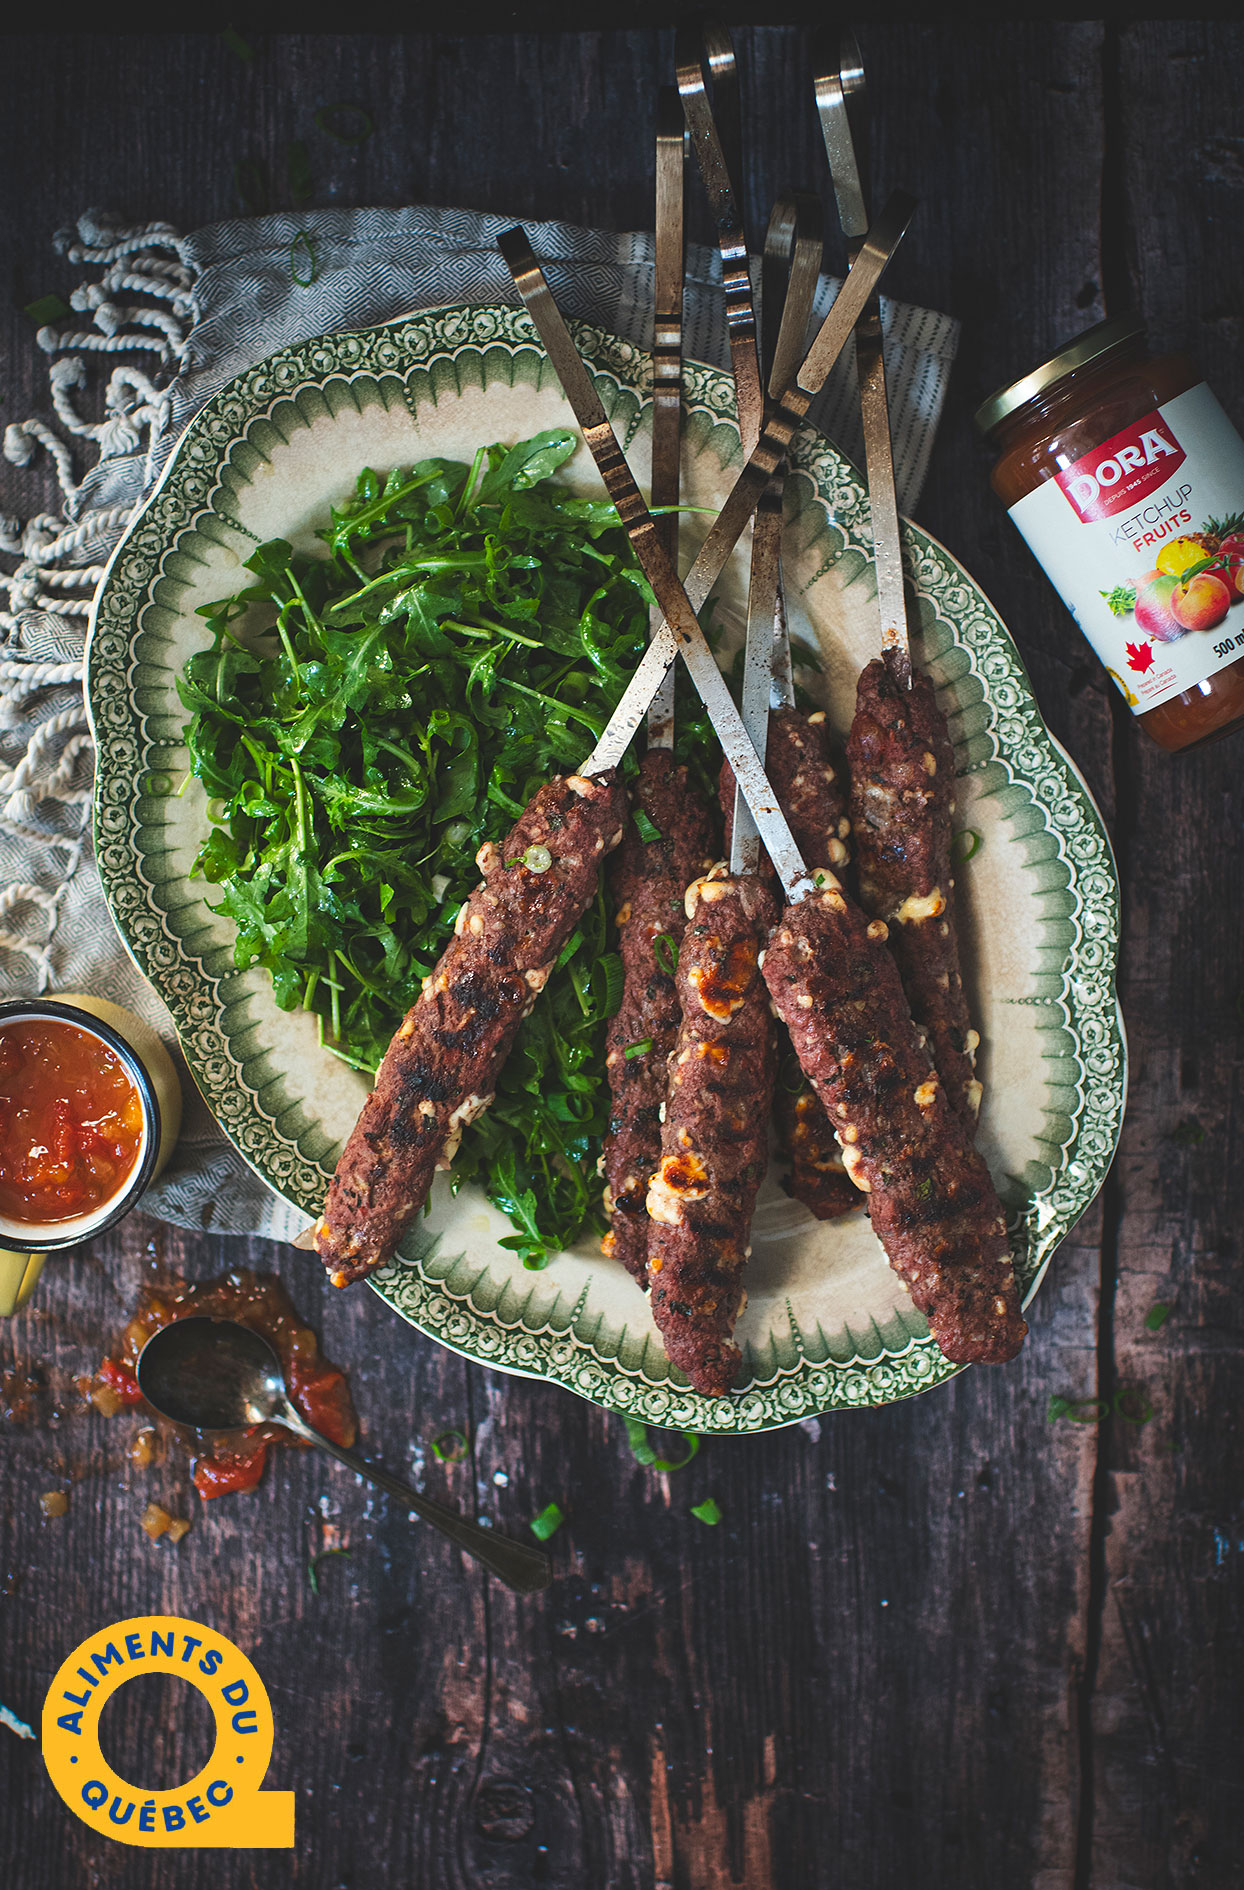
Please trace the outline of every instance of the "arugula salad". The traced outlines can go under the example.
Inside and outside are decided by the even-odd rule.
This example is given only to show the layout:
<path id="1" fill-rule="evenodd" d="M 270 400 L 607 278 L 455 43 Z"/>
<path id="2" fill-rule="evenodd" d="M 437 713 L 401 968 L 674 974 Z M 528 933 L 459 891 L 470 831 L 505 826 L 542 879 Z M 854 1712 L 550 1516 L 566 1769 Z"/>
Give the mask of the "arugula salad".
<path id="1" fill-rule="evenodd" d="M 578 766 L 602 730 L 643 652 L 652 596 L 611 503 L 577 498 L 551 477 L 576 449 L 577 434 L 556 429 L 514 446 L 482 446 L 470 465 L 436 458 L 383 477 L 364 469 L 353 496 L 318 534 L 325 551 L 305 555 L 279 539 L 260 546 L 246 564 L 253 581 L 234 596 L 202 608 L 212 644 L 189 659 L 177 686 L 188 713 L 191 766 L 209 797 L 210 832 L 194 864 L 237 929 L 235 963 L 268 969 L 279 1005 L 316 1012 L 325 1049 L 371 1073 L 451 935 L 458 907 L 479 879 L 474 856 L 484 840 L 501 838 L 544 780 Z M 621 996 L 622 966 L 603 891 L 567 944 L 504 1067 L 493 1107 L 467 1131 L 451 1176 L 455 1187 L 474 1179 L 516 1227 L 506 1244 L 534 1268 L 585 1231 L 604 1231 L 597 1160 L 608 1113 L 604 1029 Z M 677 748 L 707 792 L 719 750 L 701 708 L 680 681 Z"/>

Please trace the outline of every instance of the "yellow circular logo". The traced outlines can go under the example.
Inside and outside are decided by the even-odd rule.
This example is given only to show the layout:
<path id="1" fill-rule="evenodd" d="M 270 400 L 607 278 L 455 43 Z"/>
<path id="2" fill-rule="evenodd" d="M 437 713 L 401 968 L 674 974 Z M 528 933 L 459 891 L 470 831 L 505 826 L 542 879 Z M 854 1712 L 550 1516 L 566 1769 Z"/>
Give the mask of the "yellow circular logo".
<path id="1" fill-rule="evenodd" d="M 260 1790 L 274 1747 L 274 1720 L 265 1687 L 253 1664 L 228 1639 L 201 1623 L 180 1617 L 142 1616 L 107 1627 L 81 1643 L 65 1660 L 50 1687 L 43 1709 L 42 1752 L 54 1786 L 69 1808 L 98 1834 L 144 1847 L 287 1848 L 294 1843 L 294 1793 Z M 142 1793 L 114 1772 L 102 1755 L 97 1731 L 103 1706 L 122 1685 L 142 1673 L 165 1673 L 189 1682 L 209 1701 L 215 1721 L 215 1747 L 207 1764 L 187 1783 L 172 1790 Z"/>

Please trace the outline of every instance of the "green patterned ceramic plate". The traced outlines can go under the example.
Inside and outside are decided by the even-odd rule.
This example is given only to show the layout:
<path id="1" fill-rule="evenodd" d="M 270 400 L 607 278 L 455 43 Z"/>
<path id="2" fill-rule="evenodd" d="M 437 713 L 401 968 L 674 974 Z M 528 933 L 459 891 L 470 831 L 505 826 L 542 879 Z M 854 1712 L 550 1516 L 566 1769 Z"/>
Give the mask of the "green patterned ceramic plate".
<path id="1" fill-rule="evenodd" d="M 178 793 L 187 765 L 174 677 L 205 636 L 195 608 L 239 588 L 239 565 L 257 542 L 279 535 L 304 547 L 364 464 L 381 471 L 439 453 L 466 459 L 482 441 L 514 441 L 571 418 L 526 316 L 506 308 L 450 308 L 284 350 L 232 382 L 190 424 L 160 484 L 113 558 L 96 606 L 89 651 L 88 697 L 99 748 L 95 831 L 104 886 L 124 941 L 171 1008 L 194 1076 L 227 1135 L 276 1191 L 312 1216 L 365 1093 L 365 1081 L 318 1047 L 312 1018 L 278 1010 L 265 974 L 234 969 L 230 925 L 213 916 L 189 870 L 207 823 L 197 782 Z M 940 545 L 909 525 L 906 549 L 919 600 L 921 650 L 949 716 L 961 778 L 957 820 L 984 840 L 958 879 L 970 984 L 983 1041 L 981 1144 L 1011 1215 L 1018 1274 L 1031 1295 L 1057 1245 L 1097 1192 L 1115 1149 L 1125 1098 L 1125 1051 L 1114 991 L 1119 895 L 1108 839 L 1085 784 L 1046 731 L 1012 640 L 980 590 Z M 668 1365 L 641 1291 L 589 1242 L 530 1274 L 496 1241 L 509 1227 L 477 1190 L 454 1197 L 438 1181 L 431 1214 L 374 1288 L 404 1319 L 486 1365 L 554 1380 L 601 1404 L 654 1422 L 707 1432 L 752 1432 L 833 1408 L 882 1405 L 952 1376 L 860 1213 L 820 1226 L 769 1177 L 757 1208 L 740 1383 L 727 1400 L 698 1397 Z M 793 449 L 784 558 L 792 627 L 824 652 L 820 689 L 840 738 L 849 723 L 856 675 L 878 641 L 867 504 L 857 472 L 822 438 L 806 431 Z M 716 509 L 741 463 L 728 376 L 697 366 L 687 372 L 684 497 Z M 648 471 L 649 358 L 613 337 L 580 326 L 601 395 L 642 483 Z M 742 621 L 745 569 L 739 554 L 719 587 L 720 614 L 735 630 Z M 584 448 L 564 471 L 580 491 L 600 491 Z M 707 524 L 702 517 L 687 525 L 687 556 Z"/>

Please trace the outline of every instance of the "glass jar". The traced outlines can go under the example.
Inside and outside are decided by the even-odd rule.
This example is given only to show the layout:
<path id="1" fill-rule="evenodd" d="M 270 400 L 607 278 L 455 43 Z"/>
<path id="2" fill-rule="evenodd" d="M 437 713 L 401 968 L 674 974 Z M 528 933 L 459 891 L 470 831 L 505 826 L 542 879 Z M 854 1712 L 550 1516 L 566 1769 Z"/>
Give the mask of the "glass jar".
<path id="1" fill-rule="evenodd" d="M 1170 752 L 1230 733 L 1244 717 L 1244 444 L 1212 393 L 1182 355 L 1150 355 L 1139 322 L 1113 319 L 1094 327 L 1027 376 L 992 395 L 975 414 L 977 426 L 999 452 L 991 484 L 1148 734 Z"/>

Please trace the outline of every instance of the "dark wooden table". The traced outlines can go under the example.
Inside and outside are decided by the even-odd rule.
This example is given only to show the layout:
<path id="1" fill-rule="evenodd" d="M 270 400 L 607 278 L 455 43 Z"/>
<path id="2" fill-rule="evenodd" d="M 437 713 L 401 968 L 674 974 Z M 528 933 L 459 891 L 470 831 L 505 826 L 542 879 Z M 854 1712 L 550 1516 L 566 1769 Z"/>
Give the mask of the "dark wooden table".
<path id="1" fill-rule="evenodd" d="M 878 1890 L 1232 1890 L 1241 1883 L 1242 1367 L 1239 1300 L 1242 742 L 1171 760 L 1141 737 L 987 488 L 988 458 L 969 422 L 976 401 L 1105 313 L 1139 308 L 1157 345 L 1188 349 L 1244 425 L 1244 27 L 1153 22 L 875 25 L 861 34 L 877 109 L 876 174 L 924 196 L 892 289 L 962 318 L 964 340 L 920 516 L 975 572 L 1015 633 L 1049 724 L 1085 772 L 1114 833 L 1127 904 L 1122 994 L 1132 1046 L 1132 1104 L 1105 1193 L 1058 1254 L 1015 1367 L 974 1371 L 916 1402 L 708 1448 L 680 1479 L 636 1467 L 619 1421 L 559 1390 L 489 1374 L 399 1326 L 368 1293 L 335 1295 L 288 1249 L 188 1235 L 139 1218 L 50 1277 L 29 1312 L 0 1328 L 0 1364 L 41 1374 L 51 1425 L 0 1425 L 0 1701 L 31 1722 L 60 1659 L 88 1630 L 137 1612 L 184 1612 L 236 1637 L 268 1680 L 279 1726 L 270 1782 L 298 1795 L 294 1853 L 143 1853 L 94 1838 L 55 1798 L 35 1746 L 0 1727 L 0 1877 L 17 1890 L 264 1885 L 706 1890 L 876 1886 Z M 650 225 L 652 92 L 671 70 L 669 30 L 515 36 L 256 36 L 248 64 L 214 36 L 8 37 L 4 47 L 4 421 L 49 408 L 25 302 L 76 280 L 49 240 L 91 203 L 189 228 L 236 212 L 235 163 L 259 159 L 282 204 L 289 143 L 306 140 L 316 204 L 433 202 L 626 228 Z M 149 1493 L 191 1513 L 180 1459 L 140 1474 L 124 1458 L 133 1423 L 85 1413 L 72 1390 L 153 1270 L 205 1277 L 239 1261 L 279 1270 L 352 1378 L 368 1448 L 514 1532 L 552 1495 L 568 1509 L 550 1595 L 518 1602 L 394 1508 L 316 1456 L 288 1454 L 254 1497 L 199 1508 L 180 1548 L 148 1544 L 137 1523 Z M 742 29 L 753 204 L 822 172 L 801 27 Z M 110 1738 L 140 1785 L 175 1784 L 206 1754 L 201 1716 L 156 1686 L 126 1688 Z M 1108 1396 L 1140 1386 L 1155 1412 L 1145 1425 L 1050 1423 L 1050 1393 Z M 316 134 L 314 109 L 345 98 L 368 105 L 377 132 L 355 149 Z M 3 470 L 4 511 L 28 513 L 49 500 L 42 473 Z M 471 1461 L 449 1470 L 425 1447 L 446 1424 L 471 1433 Z M 328 1519 L 352 1552 L 306 1579 Z M 69 1516 L 44 1523 L 38 1493 L 68 1482 Z M 724 1511 L 716 1530 L 687 1514 L 709 1492 Z M 1160 1333 L 1145 1328 L 1155 1301 L 1174 1307 Z"/>

